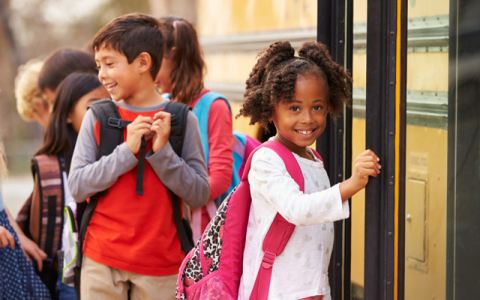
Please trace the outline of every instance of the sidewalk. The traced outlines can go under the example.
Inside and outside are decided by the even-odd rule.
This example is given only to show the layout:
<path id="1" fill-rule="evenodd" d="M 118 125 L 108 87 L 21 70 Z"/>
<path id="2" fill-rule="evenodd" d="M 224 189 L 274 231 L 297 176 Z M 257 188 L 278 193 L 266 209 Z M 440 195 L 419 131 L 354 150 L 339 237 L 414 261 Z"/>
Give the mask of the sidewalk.
<path id="1" fill-rule="evenodd" d="M 1 188 L 5 206 L 8 208 L 14 217 L 16 216 L 18 211 L 21 207 L 31 192 L 33 187 L 33 178 L 29 175 L 25 175 L 23 176 L 9 176 L 3 179 L 1 184 Z"/>

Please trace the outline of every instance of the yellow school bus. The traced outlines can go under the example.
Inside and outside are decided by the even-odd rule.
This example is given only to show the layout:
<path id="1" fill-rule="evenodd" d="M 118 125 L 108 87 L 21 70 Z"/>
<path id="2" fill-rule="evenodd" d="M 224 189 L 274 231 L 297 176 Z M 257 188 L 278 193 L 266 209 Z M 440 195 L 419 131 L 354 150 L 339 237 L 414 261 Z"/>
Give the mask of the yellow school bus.
<path id="1" fill-rule="evenodd" d="M 382 176 L 372 180 L 366 190 L 351 198 L 351 218 L 335 225 L 335 245 L 330 266 L 330 282 L 333 299 L 476 299 L 480 293 L 480 220 L 480 120 L 480 20 L 480 6 L 475 0 L 361 0 L 357 1 L 261 0 L 254 1 L 234 0 L 228 1 L 198 0 L 197 5 L 196 23 L 207 63 L 207 87 L 228 96 L 235 116 L 241 106 L 245 82 L 260 50 L 277 40 L 290 40 L 296 48 L 307 40 L 320 40 L 328 45 L 334 58 L 349 69 L 353 78 L 353 100 L 341 119 L 331 123 L 327 134 L 315 144 L 326 159 L 325 165 L 333 184 L 349 176 L 353 158 L 365 148 L 375 149 L 382 159 Z M 234 121 L 234 129 L 259 136 L 259 128 L 248 124 L 247 119 L 239 118 Z"/>

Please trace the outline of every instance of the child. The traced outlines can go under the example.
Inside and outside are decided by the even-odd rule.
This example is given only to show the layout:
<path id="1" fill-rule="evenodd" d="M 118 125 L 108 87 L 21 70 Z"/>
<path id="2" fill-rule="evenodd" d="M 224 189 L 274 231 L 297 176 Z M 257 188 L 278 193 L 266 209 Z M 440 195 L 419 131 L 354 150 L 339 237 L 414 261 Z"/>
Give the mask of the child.
<path id="1" fill-rule="evenodd" d="M 96 74 L 97 72 L 95 63 L 91 54 L 81 50 L 68 48 L 60 48 L 51 53 L 45 60 L 44 64 L 40 72 L 38 80 L 38 86 L 43 95 L 44 99 L 46 99 L 52 109 L 59 84 L 70 74 L 74 72 L 86 72 Z"/>
<path id="2" fill-rule="evenodd" d="M 19 238 L 14 228 L 15 225 L 13 220 L 4 206 L 2 195 L 0 189 L 0 281 L 0 299 L 50 299 L 50 295 L 48 290 L 44 285 L 36 274 L 33 265 L 28 260 L 21 248 Z M 3 148 L 0 144 L 0 180 L 6 171 Z"/>
<path id="3" fill-rule="evenodd" d="M 204 87 L 203 77 L 205 72 L 205 66 L 195 28 L 187 20 L 177 17 L 166 17 L 160 19 L 160 26 L 164 39 L 164 56 L 160 70 L 156 78 L 156 82 L 161 92 L 171 94 L 173 100 L 184 103 L 194 108 L 202 97 L 210 91 Z M 202 142 L 208 144 L 208 171 L 210 187 L 209 203 L 200 209 L 192 209 L 192 229 L 195 242 L 203 231 L 216 210 L 214 200 L 223 195 L 229 189 L 232 179 L 232 166 L 233 162 L 232 153 L 233 142 L 232 127 L 232 116 L 228 103 L 219 97 L 212 104 L 208 114 L 208 137 L 201 137 L 207 139 Z"/>
<path id="4" fill-rule="evenodd" d="M 77 49 L 61 48 L 52 52 L 43 63 L 40 64 L 40 70 L 36 67 L 32 66 L 25 70 L 16 83 L 17 99 L 18 103 L 23 103 L 24 112 L 34 111 L 41 122 L 37 121 L 44 127 L 48 126 L 50 115 L 57 95 L 59 84 L 70 74 L 74 72 L 87 72 L 96 75 L 97 73 L 95 61 L 93 55 Z M 38 212 L 39 206 L 34 204 L 33 197 L 41 195 L 45 191 L 41 191 L 42 186 L 37 180 L 31 195 L 27 199 L 20 210 L 16 218 L 17 222 L 25 234 L 22 236 L 27 236 L 32 238 L 42 247 L 45 252 L 50 252 L 44 248 L 46 243 L 41 244 L 42 237 L 39 235 L 35 238 L 31 231 L 37 231 L 36 226 L 36 222 L 32 219 L 31 215 L 42 215 Z M 52 295 L 56 295 L 58 268 L 56 263 L 58 259 L 56 251 L 49 253 L 46 260 L 38 264 L 40 277 L 50 290 Z M 53 232 L 61 233 L 63 226 L 61 221 L 55 222 L 54 230 L 49 230 L 46 235 L 54 241 L 60 240 Z M 32 242 L 26 238 L 21 238 L 23 245 L 23 241 Z M 28 101 L 29 97 L 34 97 L 35 101 Z M 63 216 L 63 211 L 60 209 L 58 214 Z M 53 242 L 54 245 L 60 247 L 60 243 Z M 60 145 L 56 145 L 57 149 L 63 147 Z M 54 134 L 50 134 L 50 142 L 52 138 Z M 74 142 L 71 147 L 73 148 L 69 151 L 73 151 Z M 47 187 L 48 191 L 53 187 Z M 63 145 L 67 148 L 68 144 Z M 50 211 L 58 211 L 54 209 Z"/>
<path id="5" fill-rule="evenodd" d="M 76 211 L 75 201 L 71 198 L 66 185 L 67 179 L 67 175 L 70 165 L 73 151 L 82 120 L 89 104 L 96 100 L 110 97 L 99 81 L 95 74 L 87 73 L 72 73 L 64 79 L 58 88 L 58 94 L 55 101 L 49 124 L 46 131 L 43 145 L 36 155 L 44 154 L 51 156 L 56 156 L 63 160 L 66 168 L 62 170 L 64 179 L 64 203 L 72 208 L 73 213 Z M 67 285 L 62 282 L 62 272 L 65 262 L 59 261 L 58 268 L 59 275 L 57 280 L 56 291 L 59 299 L 77 299 L 75 289 L 71 286 Z M 65 252 L 65 245 L 63 245 L 61 251 Z"/>
<path id="6" fill-rule="evenodd" d="M 352 177 L 330 188 L 329 179 L 322 163 L 309 148 L 324 131 L 328 112 L 334 115 L 342 111 L 344 103 L 350 99 L 351 79 L 345 71 L 331 59 L 325 46 L 317 42 L 306 42 L 299 51 L 299 56 L 293 56 L 295 52 L 289 42 L 276 42 L 261 54 L 246 83 L 245 101 L 239 115 L 250 117 L 252 123 L 258 122 L 265 126 L 272 121 L 278 134 L 272 137 L 292 151 L 302 170 L 305 182 L 305 193 L 301 192 L 294 180 L 290 177 L 282 160 L 274 151 L 267 148 L 261 148 L 254 154 L 250 171 L 248 175 L 252 198 L 244 256 L 243 271 L 239 291 L 239 299 L 248 299 L 250 295 L 263 256 L 262 241 L 277 212 L 296 227 L 283 253 L 275 259 L 269 293 L 271 299 L 330 299 L 330 289 L 328 279 L 328 268 L 333 242 L 333 222 L 349 217 L 348 199 L 367 185 L 369 176 L 377 176 L 380 170 L 379 159 L 372 151 L 367 150 L 358 156 L 355 163 Z"/>
<path id="7" fill-rule="evenodd" d="M 19 68 L 15 81 L 15 95 L 17 103 L 17 110 L 21 118 L 26 121 L 35 121 L 44 128 L 46 128 L 50 111 L 49 103 L 43 98 L 38 86 L 38 82 L 39 74 L 43 65 L 43 62 L 38 60 L 31 60 Z"/>
<path id="8" fill-rule="evenodd" d="M 92 44 L 99 73 L 99 79 L 116 102 L 121 118 L 132 122 L 126 127 L 125 140 L 112 153 L 97 159 L 99 138 L 98 133 L 99 124 L 90 110 L 86 113 L 75 148 L 69 178 L 69 188 L 74 199 L 79 202 L 102 191 L 107 191 L 97 196 L 98 202 L 86 231 L 83 247 L 84 258 L 81 273 L 81 299 L 162 299 L 175 299 L 176 275 L 184 255 L 181 249 L 173 219 L 170 190 L 191 206 L 198 207 L 206 203 L 209 193 L 208 179 L 196 119 L 189 111 L 181 157 L 177 156 L 168 142 L 171 126 L 169 113 L 162 111 L 168 102 L 156 91 L 155 78 L 162 60 L 163 39 L 156 19 L 143 14 L 130 14 L 114 19 L 97 33 Z M 138 157 L 142 136 L 147 142 L 147 151 L 144 175 L 144 190 L 142 196 L 136 195 L 135 191 Z"/>

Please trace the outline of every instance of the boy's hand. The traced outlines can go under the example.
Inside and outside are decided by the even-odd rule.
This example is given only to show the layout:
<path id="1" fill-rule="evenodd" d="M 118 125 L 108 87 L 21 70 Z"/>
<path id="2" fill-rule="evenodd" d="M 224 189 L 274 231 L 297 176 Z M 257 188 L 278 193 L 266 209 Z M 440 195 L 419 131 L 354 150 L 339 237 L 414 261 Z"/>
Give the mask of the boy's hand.
<path id="1" fill-rule="evenodd" d="M 151 117 L 141 116 L 139 115 L 134 121 L 127 126 L 127 136 L 126 141 L 127 145 L 133 154 L 137 154 L 140 148 L 141 144 L 141 140 L 143 136 L 148 136 L 151 131 L 151 126 L 153 121 Z"/>
<path id="2" fill-rule="evenodd" d="M 0 249 L 5 247 L 10 246 L 11 250 L 15 248 L 15 242 L 13 237 L 11 234 L 5 227 L 1 226 L 0 227 Z"/>
<path id="3" fill-rule="evenodd" d="M 340 191 L 342 195 L 342 199 L 345 200 L 349 198 L 362 189 L 367 185 L 370 176 L 376 177 L 380 172 L 381 167 L 378 156 L 371 150 L 367 149 L 356 157 L 354 165 L 352 171 L 352 176 L 348 179 L 341 183 L 340 187 Z"/>
<path id="4" fill-rule="evenodd" d="M 152 152 L 156 152 L 163 148 L 168 142 L 169 137 L 171 129 L 171 114 L 164 111 L 160 111 L 155 114 L 153 119 L 154 119 L 153 123 L 150 130 L 154 133 L 153 137 L 152 146 Z"/>

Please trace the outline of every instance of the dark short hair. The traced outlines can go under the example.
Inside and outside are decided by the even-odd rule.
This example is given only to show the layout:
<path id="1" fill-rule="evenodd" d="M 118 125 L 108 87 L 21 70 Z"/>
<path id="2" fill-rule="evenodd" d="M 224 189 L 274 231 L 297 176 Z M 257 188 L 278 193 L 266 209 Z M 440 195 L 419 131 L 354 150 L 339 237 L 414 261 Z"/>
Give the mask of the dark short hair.
<path id="1" fill-rule="evenodd" d="M 74 72 L 81 72 L 97 74 L 96 64 L 93 55 L 82 50 L 67 48 L 60 48 L 51 53 L 46 59 L 39 74 L 38 82 L 38 86 L 41 91 L 43 91 L 47 88 L 52 90 L 56 90 L 60 83 L 70 74 Z"/>
<path id="2" fill-rule="evenodd" d="M 150 71 L 152 78 L 155 79 L 160 67 L 163 55 L 163 39 L 158 22 L 155 18 L 144 14 L 134 13 L 125 15 L 115 18 L 97 32 L 93 40 L 92 45 L 93 50 L 97 51 L 102 47 L 109 47 L 125 55 L 129 64 L 142 52 L 146 52 L 151 56 L 152 64 Z"/>

